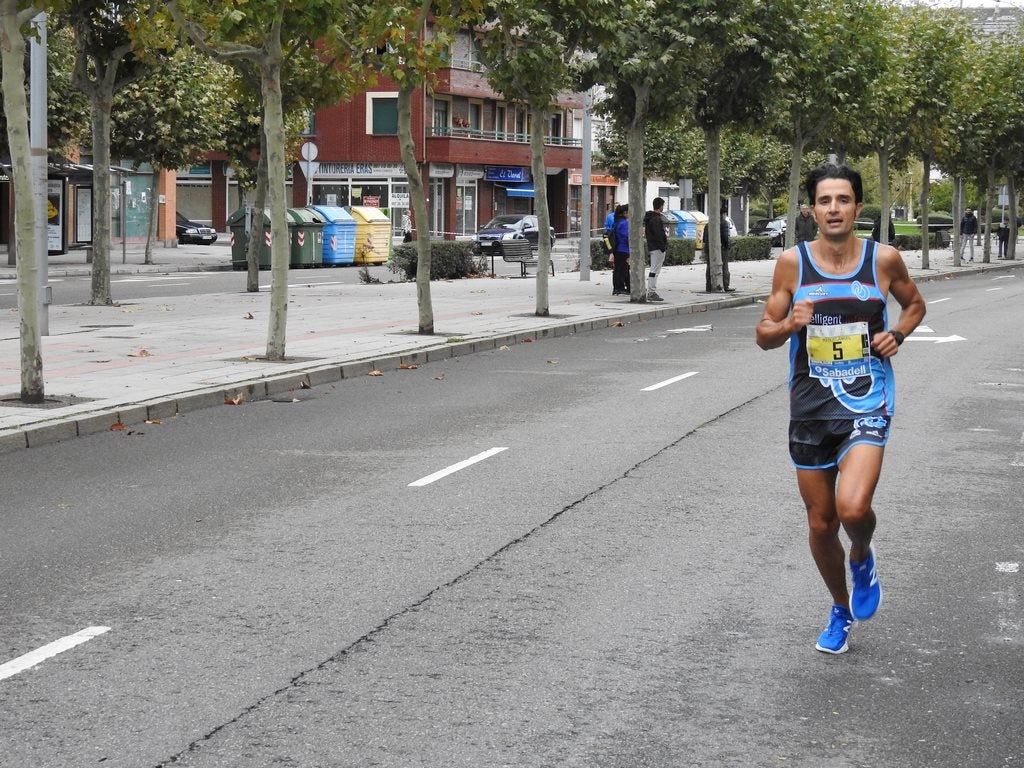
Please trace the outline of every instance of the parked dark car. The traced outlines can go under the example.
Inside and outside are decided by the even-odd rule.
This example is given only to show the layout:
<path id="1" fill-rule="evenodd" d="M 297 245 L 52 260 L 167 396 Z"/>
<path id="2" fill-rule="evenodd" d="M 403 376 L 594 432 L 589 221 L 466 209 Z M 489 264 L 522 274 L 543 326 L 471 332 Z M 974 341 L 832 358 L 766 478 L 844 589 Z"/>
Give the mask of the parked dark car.
<path id="1" fill-rule="evenodd" d="M 762 236 L 769 237 L 772 246 L 783 246 L 785 241 L 786 221 L 785 217 L 773 219 L 759 219 L 749 229 L 748 234 L 752 236 Z"/>
<path id="2" fill-rule="evenodd" d="M 488 252 L 497 247 L 499 242 L 505 240 L 525 238 L 530 242 L 532 248 L 536 250 L 539 246 L 539 230 L 538 217 L 534 215 L 522 214 L 510 214 L 496 216 L 476 232 L 474 239 L 474 249 L 477 253 Z M 550 240 L 553 247 L 555 241 L 554 228 L 550 227 Z"/>
<path id="3" fill-rule="evenodd" d="M 208 245 L 214 243 L 217 239 L 217 233 L 213 228 L 190 220 L 178 211 L 176 218 L 176 229 L 177 239 L 179 244 L 191 244 Z"/>

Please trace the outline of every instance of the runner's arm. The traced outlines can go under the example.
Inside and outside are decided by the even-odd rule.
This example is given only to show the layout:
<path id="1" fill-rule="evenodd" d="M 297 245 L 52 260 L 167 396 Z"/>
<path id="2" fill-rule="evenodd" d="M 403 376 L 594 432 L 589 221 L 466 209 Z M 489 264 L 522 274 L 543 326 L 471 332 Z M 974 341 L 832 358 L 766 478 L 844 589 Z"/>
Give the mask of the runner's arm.
<path id="1" fill-rule="evenodd" d="M 897 250 L 891 247 L 879 252 L 883 259 L 880 265 L 889 277 L 888 291 L 902 307 L 898 322 L 886 332 L 875 334 L 872 340 L 872 346 L 876 353 L 886 358 L 894 356 L 898 350 L 899 344 L 892 332 L 897 332 L 904 337 L 909 336 L 926 316 L 926 304 L 916 285 L 910 275 L 902 258 Z"/>
<path id="2" fill-rule="evenodd" d="M 813 303 L 809 301 L 801 302 L 793 307 L 793 313 L 790 312 L 799 272 L 796 249 L 791 249 L 784 252 L 779 258 L 774 273 L 771 293 L 765 304 L 764 313 L 756 328 L 756 342 L 763 350 L 770 350 L 783 345 L 789 338 L 791 334 L 809 323 L 812 312 Z"/>

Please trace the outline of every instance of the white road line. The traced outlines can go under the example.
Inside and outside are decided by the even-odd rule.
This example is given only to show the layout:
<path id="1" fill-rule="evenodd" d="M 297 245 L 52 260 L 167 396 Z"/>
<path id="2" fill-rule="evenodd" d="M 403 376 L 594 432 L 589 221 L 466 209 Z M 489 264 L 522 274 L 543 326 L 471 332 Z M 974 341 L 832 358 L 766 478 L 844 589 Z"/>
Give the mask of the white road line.
<path id="1" fill-rule="evenodd" d="M 1016 275 L 1001 275 L 993 278 L 992 277 L 993 280 L 1016 279 Z"/>
<path id="2" fill-rule="evenodd" d="M 1006 573 L 1018 573 L 1020 570 L 1020 562 L 997 562 L 995 565 L 997 572 Z"/>
<path id="3" fill-rule="evenodd" d="M 936 304 L 944 302 L 951 300 L 952 297 L 944 297 L 946 298 L 937 299 L 926 303 L 931 304 Z"/>
<path id="4" fill-rule="evenodd" d="M 1001 287 L 996 287 L 994 288 L 986 289 L 986 292 L 993 292 L 998 291 L 1004 289 Z"/>
<path id="5" fill-rule="evenodd" d="M 642 389 L 643 392 L 653 391 L 693 376 L 697 375 L 698 371 L 692 371 L 669 379 Z"/>
<path id="6" fill-rule="evenodd" d="M 33 667 L 45 660 L 70 649 L 108 631 L 111 627 L 97 626 L 92 626 L 48 644 L 10 661 L 0 665 L 0 680 L 5 679 Z"/>
<path id="7" fill-rule="evenodd" d="M 507 447 L 495 447 L 490 449 L 432 474 L 424 477 L 409 484 L 409 487 L 419 487 L 427 485 L 446 476 L 493 456 L 508 449 Z"/>
<path id="8" fill-rule="evenodd" d="M 702 326 L 694 326 L 691 328 L 672 328 L 665 332 L 668 334 L 678 334 L 701 333 L 706 333 L 709 331 L 715 331 L 714 327 L 709 323 Z"/>

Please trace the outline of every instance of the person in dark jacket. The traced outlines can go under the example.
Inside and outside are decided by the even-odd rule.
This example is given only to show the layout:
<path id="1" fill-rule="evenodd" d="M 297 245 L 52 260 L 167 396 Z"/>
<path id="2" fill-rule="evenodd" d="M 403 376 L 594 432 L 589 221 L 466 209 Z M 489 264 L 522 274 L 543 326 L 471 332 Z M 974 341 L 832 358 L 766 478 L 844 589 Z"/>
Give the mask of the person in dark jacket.
<path id="1" fill-rule="evenodd" d="M 723 205 L 720 214 L 720 232 L 723 290 L 727 292 L 734 292 L 735 288 L 730 288 L 730 275 L 728 263 L 729 259 L 730 237 L 730 226 L 727 205 Z M 717 290 L 712 284 L 710 257 L 707 241 L 705 239 L 706 283 L 706 292 L 713 292 Z"/>
<path id="2" fill-rule="evenodd" d="M 881 214 L 875 218 L 871 235 L 871 239 L 877 242 L 881 243 L 880 237 L 881 229 Z M 893 223 L 890 216 L 888 230 L 889 233 L 887 243 L 891 245 L 895 244 L 896 235 Z"/>
<path id="3" fill-rule="evenodd" d="M 794 227 L 795 235 L 795 242 L 811 241 L 816 238 L 818 229 L 817 224 L 812 214 L 809 205 L 801 205 L 800 212 L 796 218 Z"/>
<path id="4" fill-rule="evenodd" d="M 997 229 L 998 247 L 998 259 L 1005 259 L 1007 255 L 1008 244 L 1009 240 L 1009 228 L 1006 221 L 1001 221 Z"/>
<path id="5" fill-rule="evenodd" d="M 969 243 L 969 250 L 970 256 L 967 261 L 974 262 L 974 240 L 978 230 L 978 220 L 971 208 L 967 208 L 961 220 L 959 229 L 961 237 L 960 250 L 960 257 L 962 261 L 965 248 Z"/>
<path id="6" fill-rule="evenodd" d="M 613 274 L 613 295 L 631 295 L 629 261 L 630 257 L 629 244 L 629 215 L 628 204 L 624 204 L 617 210 L 614 222 L 613 233 L 613 257 L 614 261 Z"/>
<path id="7" fill-rule="evenodd" d="M 650 262 L 650 271 L 648 279 L 648 285 L 647 302 L 660 302 L 664 300 L 656 293 L 657 279 L 664 264 L 668 243 L 665 222 L 663 216 L 664 200 L 660 196 L 653 200 L 653 210 L 646 212 L 644 219 L 644 231 Z"/>

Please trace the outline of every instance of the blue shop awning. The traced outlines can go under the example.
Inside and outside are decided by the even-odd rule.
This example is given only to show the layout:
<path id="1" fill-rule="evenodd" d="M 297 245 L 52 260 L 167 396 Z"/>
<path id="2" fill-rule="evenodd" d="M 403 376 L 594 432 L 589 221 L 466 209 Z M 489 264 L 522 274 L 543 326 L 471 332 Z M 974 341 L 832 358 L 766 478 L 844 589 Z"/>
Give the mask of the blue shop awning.
<path id="1" fill-rule="evenodd" d="M 521 197 L 530 198 L 534 197 L 534 186 L 530 183 L 525 183 L 521 184 L 515 184 L 505 185 L 506 195 L 509 197 Z"/>

